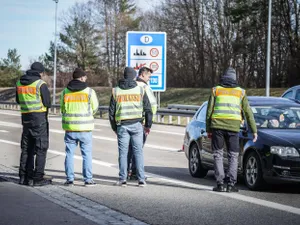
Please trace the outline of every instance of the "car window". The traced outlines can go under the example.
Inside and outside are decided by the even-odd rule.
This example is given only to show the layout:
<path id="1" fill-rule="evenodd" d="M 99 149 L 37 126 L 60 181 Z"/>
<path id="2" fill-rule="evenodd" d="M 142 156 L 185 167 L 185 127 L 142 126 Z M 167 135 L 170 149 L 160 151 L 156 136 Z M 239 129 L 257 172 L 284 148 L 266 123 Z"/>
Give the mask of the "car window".
<path id="1" fill-rule="evenodd" d="M 196 119 L 199 121 L 204 122 L 206 121 L 206 114 L 207 108 L 207 104 L 203 106 L 198 114 Z"/>
<path id="2" fill-rule="evenodd" d="M 281 97 L 285 98 L 292 98 L 292 96 L 293 92 L 291 91 L 288 92 Z"/>
<path id="3" fill-rule="evenodd" d="M 300 89 L 298 89 L 296 93 L 295 99 L 300 100 Z"/>
<path id="4" fill-rule="evenodd" d="M 257 127 L 259 128 L 272 129 L 287 129 L 300 128 L 300 107 L 292 107 L 284 106 L 286 107 L 272 106 L 258 106 L 254 107 L 251 107 Z"/>

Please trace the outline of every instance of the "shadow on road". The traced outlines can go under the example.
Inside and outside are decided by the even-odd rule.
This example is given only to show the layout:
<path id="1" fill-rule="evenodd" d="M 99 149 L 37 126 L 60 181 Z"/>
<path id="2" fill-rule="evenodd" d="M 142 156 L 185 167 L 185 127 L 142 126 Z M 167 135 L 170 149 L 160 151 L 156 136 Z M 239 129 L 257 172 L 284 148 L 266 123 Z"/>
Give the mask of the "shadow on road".
<path id="1" fill-rule="evenodd" d="M 215 186 L 215 182 L 214 175 L 213 171 L 209 171 L 208 175 L 204 178 L 195 178 L 191 176 L 186 168 L 161 167 L 153 166 L 145 166 L 146 173 L 151 173 L 147 180 L 147 184 L 154 185 L 192 189 L 201 190 L 211 190 L 207 188 L 188 187 L 180 183 L 180 181 L 186 182 L 198 185 L 203 185 L 211 187 Z M 300 194 L 300 183 L 296 184 L 292 183 L 280 183 L 274 184 L 267 184 L 263 190 L 256 192 L 267 193 L 277 193 L 296 194 Z M 118 178 L 117 176 L 109 176 L 94 174 L 93 177 L 102 185 L 112 186 L 116 182 Z M 51 175 L 55 179 L 64 180 L 66 179 L 65 172 L 60 170 L 46 169 L 45 171 L 47 175 Z M 158 182 L 152 179 L 151 174 L 153 174 L 173 179 L 179 182 L 177 183 L 173 183 L 166 180 Z M 18 173 L 5 173 L 0 171 L 0 177 L 10 177 L 14 182 L 18 182 Z M 245 191 L 250 191 L 245 185 L 242 177 L 239 177 L 238 186 L 240 190 Z M 81 173 L 75 173 L 75 180 L 78 183 L 83 182 Z M 64 181 L 62 182 L 54 182 L 54 184 L 59 185 L 63 185 Z M 134 183 L 137 181 L 130 181 L 128 183 Z M 16 165 L 15 168 L 19 168 Z M 2 181 L 5 179 L 0 179 Z"/>

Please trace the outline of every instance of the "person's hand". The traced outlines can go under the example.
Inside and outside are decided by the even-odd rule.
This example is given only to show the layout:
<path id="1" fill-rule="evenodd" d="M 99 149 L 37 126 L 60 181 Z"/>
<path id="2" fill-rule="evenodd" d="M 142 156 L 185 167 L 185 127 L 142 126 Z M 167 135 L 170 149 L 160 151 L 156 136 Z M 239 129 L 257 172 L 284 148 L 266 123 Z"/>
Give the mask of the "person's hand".
<path id="1" fill-rule="evenodd" d="M 258 137 L 257 133 L 253 133 L 253 142 L 256 142 Z"/>
<path id="2" fill-rule="evenodd" d="M 212 137 L 212 133 L 210 132 L 207 133 L 207 138 L 211 139 Z"/>
<path id="3" fill-rule="evenodd" d="M 148 128 L 144 127 L 144 132 L 146 136 L 149 135 L 150 131 L 150 128 Z"/>

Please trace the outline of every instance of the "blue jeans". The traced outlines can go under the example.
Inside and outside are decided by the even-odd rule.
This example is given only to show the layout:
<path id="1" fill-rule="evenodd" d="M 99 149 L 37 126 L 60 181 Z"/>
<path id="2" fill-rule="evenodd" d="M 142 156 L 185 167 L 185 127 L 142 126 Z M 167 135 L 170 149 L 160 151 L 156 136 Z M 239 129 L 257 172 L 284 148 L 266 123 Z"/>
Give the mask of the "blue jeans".
<path id="1" fill-rule="evenodd" d="M 133 154 L 135 159 L 136 164 L 137 176 L 139 181 L 144 181 L 145 179 L 144 170 L 143 147 L 143 128 L 142 123 L 138 122 L 133 124 L 127 125 L 118 125 L 117 128 L 118 145 L 119 157 L 119 179 L 122 181 L 126 181 L 127 177 L 127 162 L 129 143 L 131 140 Z"/>
<path id="2" fill-rule="evenodd" d="M 65 152 L 66 150 L 65 167 L 65 171 L 67 178 L 68 181 L 74 181 L 74 153 L 78 144 L 78 142 L 80 147 L 83 160 L 82 169 L 83 177 L 85 182 L 93 180 L 92 179 L 92 132 L 90 131 L 88 132 L 66 132 L 65 135 L 64 139 L 66 147 Z"/>

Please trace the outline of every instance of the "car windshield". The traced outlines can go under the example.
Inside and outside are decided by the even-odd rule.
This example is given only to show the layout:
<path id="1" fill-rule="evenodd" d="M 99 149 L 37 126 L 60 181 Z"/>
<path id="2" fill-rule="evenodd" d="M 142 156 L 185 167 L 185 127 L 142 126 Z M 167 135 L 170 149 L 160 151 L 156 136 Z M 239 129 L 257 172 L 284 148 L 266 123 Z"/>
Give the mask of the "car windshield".
<path id="1" fill-rule="evenodd" d="M 285 129 L 300 129 L 300 107 L 296 107 L 268 106 L 251 106 L 252 112 L 253 112 L 255 121 L 258 128 Z"/>

